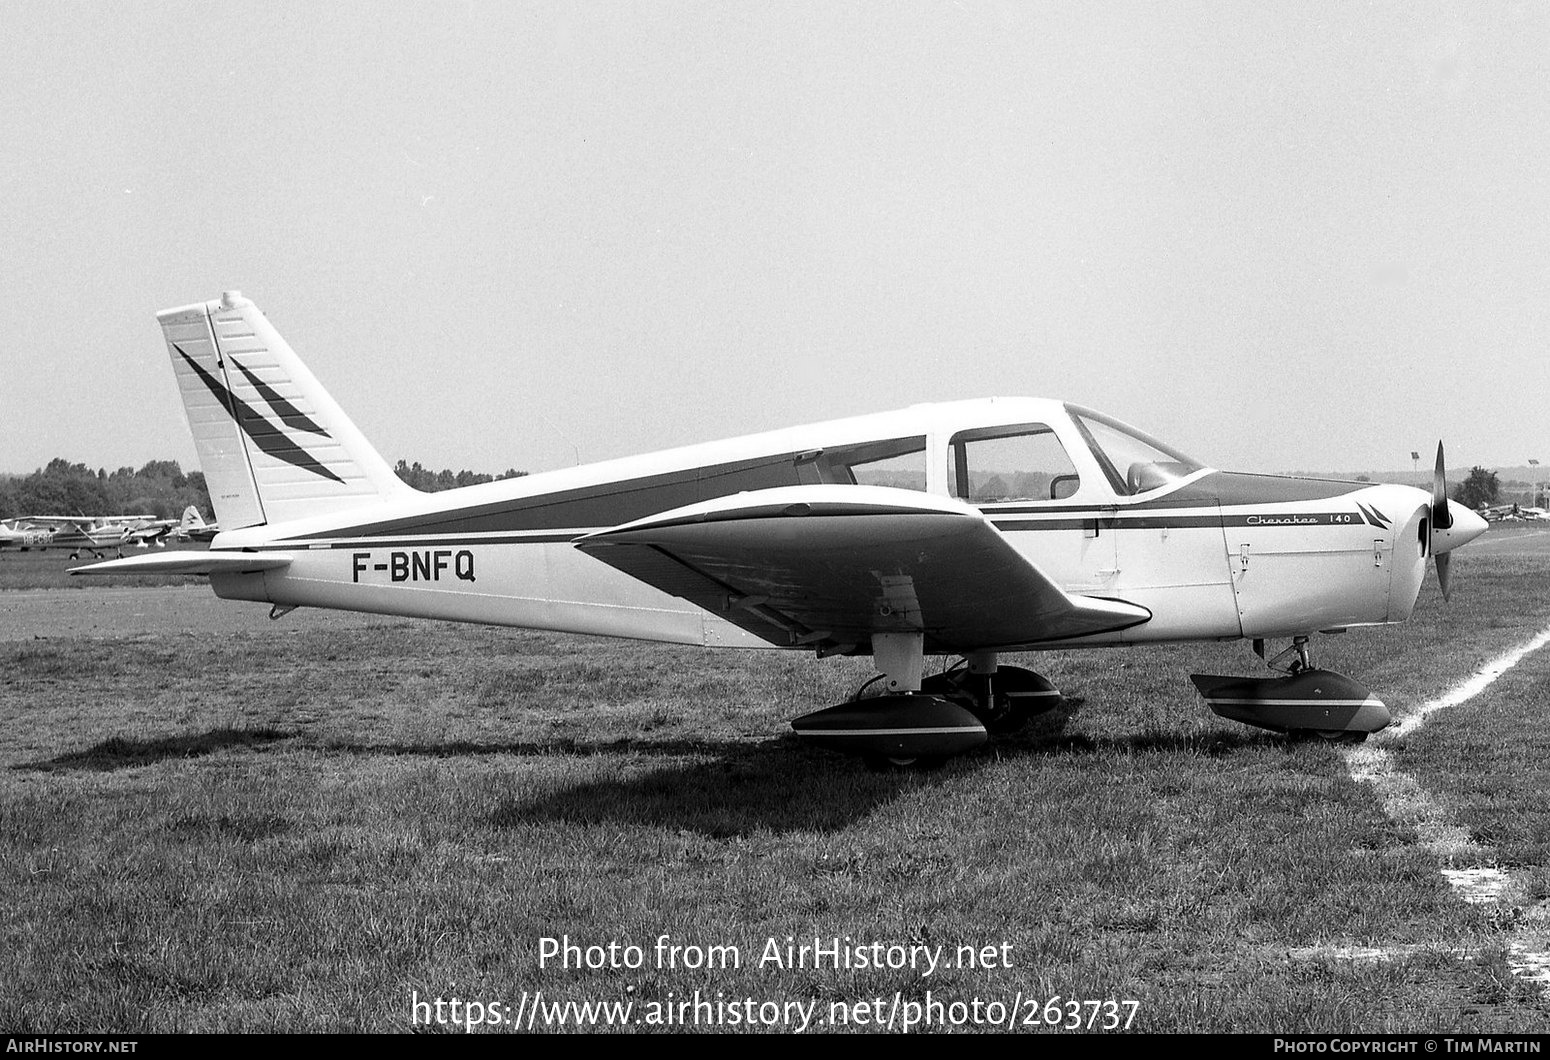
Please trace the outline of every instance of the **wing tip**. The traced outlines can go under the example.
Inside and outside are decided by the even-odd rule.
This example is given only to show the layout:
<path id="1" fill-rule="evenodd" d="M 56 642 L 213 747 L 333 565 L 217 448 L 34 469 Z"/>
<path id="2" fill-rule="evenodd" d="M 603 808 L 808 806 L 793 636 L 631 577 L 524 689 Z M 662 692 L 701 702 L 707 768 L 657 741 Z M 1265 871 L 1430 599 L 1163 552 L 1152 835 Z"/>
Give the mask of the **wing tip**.
<path id="1" fill-rule="evenodd" d="M 207 575 L 217 573 L 253 573 L 284 568 L 291 564 L 293 556 L 287 553 L 207 552 L 131 557 L 106 561 L 68 569 L 69 575 L 110 576 L 156 575 Z"/>

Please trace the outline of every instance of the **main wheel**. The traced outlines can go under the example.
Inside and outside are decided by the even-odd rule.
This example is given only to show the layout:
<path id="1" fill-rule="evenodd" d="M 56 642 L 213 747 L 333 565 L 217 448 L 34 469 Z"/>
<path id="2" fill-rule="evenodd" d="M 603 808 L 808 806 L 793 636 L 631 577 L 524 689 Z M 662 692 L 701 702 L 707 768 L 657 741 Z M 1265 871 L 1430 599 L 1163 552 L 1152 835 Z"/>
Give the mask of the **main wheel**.
<path id="1" fill-rule="evenodd" d="M 990 682 L 991 690 L 988 698 L 984 692 L 985 676 L 973 674 L 964 666 L 925 678 L 920 689 L 923 693 L 941 696 L 958 702 L 974 713 L 991 733 L 1015 732 L 1033 718 L 1058 708 L 1062 701 L 1059 691 L 1042 675 L 1022 667 L 1003 665 L 998 667 Z"/>

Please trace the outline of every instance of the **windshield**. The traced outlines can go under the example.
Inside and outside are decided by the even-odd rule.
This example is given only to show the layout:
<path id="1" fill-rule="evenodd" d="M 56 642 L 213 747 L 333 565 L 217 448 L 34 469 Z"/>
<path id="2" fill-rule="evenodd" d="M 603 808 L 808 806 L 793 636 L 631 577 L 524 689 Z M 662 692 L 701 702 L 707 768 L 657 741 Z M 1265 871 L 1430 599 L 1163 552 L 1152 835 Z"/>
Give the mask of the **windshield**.
<path id="1" fill-rule="evenodd" d="M 1202 469 L 1204 465 L 1118 420 L 1079 406 L 1067 406 L 1068 410 L 1116 493 L 1122 496 L 1132 496 L 1164 487 Z"/>

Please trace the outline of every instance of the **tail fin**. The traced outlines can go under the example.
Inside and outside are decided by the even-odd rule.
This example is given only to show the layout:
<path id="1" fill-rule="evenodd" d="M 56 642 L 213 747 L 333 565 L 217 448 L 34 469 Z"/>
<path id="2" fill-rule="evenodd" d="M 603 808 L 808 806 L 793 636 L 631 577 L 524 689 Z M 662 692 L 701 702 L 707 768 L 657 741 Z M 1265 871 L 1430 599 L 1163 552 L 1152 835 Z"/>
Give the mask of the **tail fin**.
<path id="1" fill-rule="evenodd" d="M 182 514 L 179 526 L 182 530 L 198 529 L 206 526 L 201 514 L 196 506 L 191 505 L 186 507 Z"/>
<path id="2" fill-rule="evenodd" d="M 223 530 L 334 513 L 378 502 L 410 491 L 342 411 L 255 305 L 234 290 L 215 301 L 166 310 L 158 314 L 218 523 Z"/>

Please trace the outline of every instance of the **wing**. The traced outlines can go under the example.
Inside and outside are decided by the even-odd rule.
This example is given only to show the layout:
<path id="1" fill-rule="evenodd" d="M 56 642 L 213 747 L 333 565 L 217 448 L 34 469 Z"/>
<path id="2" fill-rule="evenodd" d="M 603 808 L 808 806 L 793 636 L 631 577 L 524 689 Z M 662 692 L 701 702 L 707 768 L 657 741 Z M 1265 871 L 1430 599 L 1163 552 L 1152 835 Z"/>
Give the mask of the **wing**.
<path id="1" fill-rule="evenodd" d="M 778 646 L 809 645 L 835 651 L 865 648 L 873 633 L 922 631 L 928 653 L 1031 645 L 1125 628 L 1149 620 L 1150 611 L 1134 604 L 1069 595 L 1019 552 L 976 509 L 957 501 L 893 487 L 809 485 L 748 492 L 685 507 L 579 538 L 576 547 L 638 579 L 699 606 Z"/>
<path id="2" fill-rule="evenodd" d="M 154 540 L 167 535 L 176 524 L 175 520 L 150 520 L 131 525 L 128 529 L 128 535 L 131 540 Z"/>
<path id="3" fill-rule="evenodd" d="M 70 569 L 71 575 L 196 574 L 229 573 L 247 573 L 282 568 L 290 565 L 293 556 L 283 553 L 218 552 L 201 551 L 176 553 L 169 555 L 148 555 L 108 561 Z"/>

